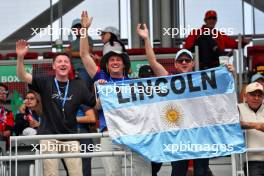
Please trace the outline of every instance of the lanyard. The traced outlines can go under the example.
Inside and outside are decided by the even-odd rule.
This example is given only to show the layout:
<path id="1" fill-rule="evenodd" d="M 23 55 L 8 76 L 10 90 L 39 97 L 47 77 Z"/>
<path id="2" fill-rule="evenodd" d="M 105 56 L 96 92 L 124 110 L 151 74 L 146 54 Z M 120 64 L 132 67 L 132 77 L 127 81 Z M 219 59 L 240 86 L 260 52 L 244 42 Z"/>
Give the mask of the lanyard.
<path id="1" fill-rule="evenodd" d="M 33 116 L 32 110 L 30 109 L 28 109 L 29 114 Z"/>
<path id="2" fill-rule="evenodd" d="M 64 112 L 64 107 L 67 97 L 69 86 L 69 81 L 68 79 L 65 91 L 63 100 L 61 102 L 62 111 Z M 54 78 L 56 87 L 59 95 L 60 101 L 62 97 L 61 98 L 62 94 L 59 88 L 58 82 L 56 78 Z"/>
<path id="3" fill-rule="evenodd" d="M 5 110 L 3 106 L 1 106 L 0 109 L 0 114 L 4 114 Z"/>

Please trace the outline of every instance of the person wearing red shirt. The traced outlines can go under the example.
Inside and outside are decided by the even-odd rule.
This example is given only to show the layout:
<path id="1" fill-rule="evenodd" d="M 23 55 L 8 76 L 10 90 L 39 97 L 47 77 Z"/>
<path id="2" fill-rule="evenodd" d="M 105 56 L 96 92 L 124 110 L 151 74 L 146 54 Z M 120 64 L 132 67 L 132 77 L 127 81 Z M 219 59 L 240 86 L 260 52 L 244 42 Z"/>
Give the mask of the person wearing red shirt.
<path id="1" fill-rule="evenodd" d="M 200 69 L 206 69 L 215 67 L 219 66 L 219 56 L 224 55 L 225 55 L 224 50 L 227 49 L 233 49 L 238 48 L 238 42 L 228 36 L 222 31 L 217 30 L 217 28 L 215 28 L 217 21 L 217 15 L 216 11 L 212 10 L 210 10 L 205 13 L 204 21 L 205 23 L 200 29 L 196 29 L 192 30 L 188 37 L 187 37 L 185 41 L 184 48 L 192 51 L 193 52 L 196 45 L 199 47 L 199 59 Z M 243 46 L 249 43 L 251 39 L 245 38 L 243 38 L 242 44 Z"/>
<path id="2" fill-rule="evenodd" d="M 5 85 L 1 83 L 0 84 L 0 141 L 5 141 L 6 143 L 6 150 L 7 148 L 10 135 L 11 137 L 13 127 L 14 125 L 14 118 L 13 113 L 5 108 L 4 105 L 6 101 L 8 94 L 8 87 Z"/>

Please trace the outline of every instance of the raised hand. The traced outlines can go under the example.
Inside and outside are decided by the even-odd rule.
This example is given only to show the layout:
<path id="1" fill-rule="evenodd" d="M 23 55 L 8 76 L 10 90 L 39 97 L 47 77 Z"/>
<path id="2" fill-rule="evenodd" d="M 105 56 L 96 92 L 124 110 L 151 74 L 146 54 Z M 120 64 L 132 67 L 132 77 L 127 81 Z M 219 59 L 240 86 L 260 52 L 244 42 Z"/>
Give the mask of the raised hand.
<path id="1" fill-rule="evenodd" d="M 82 27 L 87 29 L 88 28 L 89 28 L 92 22 L 93 18 L 94 17 L 89 17 L 88 12 L 87 11 L 83 11 L 81 17 L 81 21 Z"/>
<path id="2" fill-rule="evenodd" d="M 16 53 L 18 58 L 24 58 L 24 57 L 28 51 L 28 44 L 26 40 L 21 40 L 23 39 L 19 40 L 16 42 Z"/>
<path id="3" fill-rule="evenodd" d="M 33 128 L 39 127 L 40 123 L 37 121 L 33 119 L 32 118 L 29 122 L 29 126 Z"/>
<path id="4" fill-rule="evenodd" d="M 235 69 L 233 65 L 231 64 L 227 64 L 224 66 L 226 66 L 229 72 L 234 73 L 235 71 Z"/>
<path id="5" fill-rule="evenodd" d="M 142 30 L 141 25 L 142 24 L 138 24 L 137 27 L 137 29 L 136 29 L 139 36 L 145 40 L 146 39 L 150 36 L 149 35 L 148 29 L 145 23 L 143 25 L 144 28 Z"/>

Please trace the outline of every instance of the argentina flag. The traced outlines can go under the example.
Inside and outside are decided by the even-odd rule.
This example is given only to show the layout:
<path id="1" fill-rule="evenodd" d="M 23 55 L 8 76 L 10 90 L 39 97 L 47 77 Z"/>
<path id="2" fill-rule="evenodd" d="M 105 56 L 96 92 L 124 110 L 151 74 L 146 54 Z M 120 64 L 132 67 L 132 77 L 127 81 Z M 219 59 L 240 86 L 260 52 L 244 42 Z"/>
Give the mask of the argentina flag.
<path id="1" fill-rule="evenodd" d="M 110 136 L 115 143 L 124 145 L 148 159 L 155 162 L 166 162 L 189 159 L 208 158 L 223 156 L 235 153 L 241 153 L 245 151 L 245 147 L 243 135 L 239 121 L 239 117 L 235 87 L 235 83 L 231 73 L 224 67 L 218 67 L 216 68 L 197 72 L 193 72 L 163 77 L 147 78 L 142 79 L 130 80 L 102 85 L 97 85 L 97 89 L 101 102 Z"/>

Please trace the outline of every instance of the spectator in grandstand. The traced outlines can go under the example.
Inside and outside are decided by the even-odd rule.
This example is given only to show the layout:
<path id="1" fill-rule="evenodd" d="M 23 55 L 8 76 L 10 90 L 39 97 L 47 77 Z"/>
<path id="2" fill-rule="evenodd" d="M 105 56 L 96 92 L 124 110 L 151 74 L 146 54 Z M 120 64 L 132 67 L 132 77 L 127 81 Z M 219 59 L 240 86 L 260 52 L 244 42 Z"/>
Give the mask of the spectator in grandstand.
<path id="1" fill-rule="evenodd" d="M 0 84 L 0 139 L 1 141 L 5 141 L 6 145 L 6 149 L 8 149 L 8 147 L 7 147 L 9 143 L 9 138 L 12 134 L 12 132 L 14 125 L 14 120 L 13 113 L 6 108 L 5 109 L 5 105 L 9 92 L 8 88 L 5 84 L 1 83 Z"/>
<path id="2" fill-rule="evenodd" d="M 40 97 L 35 91 L 29 90 L 26 95 L 24 102 L 25 103 L 21 105 L 19 109 L 19 113 L 16 115 L 15 122 L 14 131 L 16 135 L 22 135 L 26 136 L 31 135 L 35 135 L 37 134 L 37 130 L 39 126 L 41 121 L 42 111 L 41 99 Z M 62 163 L 68 176 L 68 173 L 66 165 L 63 159 L 62 162 Z"/>
<path id="3" fill-rule="evenodd" d="M 264 76 L 258 73 L 257 73 L 253 75 L 250 80 L 251 83 L 256 82 L 260 83 L 263 87 L 264 85 Z M 240 98 L 239 96 L 240 102 L 244 102 L 245 95 L 246 95 L 245 93 L 246 89 L 246 85 L 244 85 L 240 93 Z"/>
<path id="4" fill-rule="evenodd" d="M 37 128 L 39 127 L 42 114 L 42 107 L 40 97 L 36 92 L 30 90 L 30 91 L 27 92 L 24 103 L 20 108 L 19 110 L 20 112 L 16 115 L 15 122 L 14 131 L 16 135 L 36 135 L 37 133 Z"/>
<path id="5" fill-rule="evenodd" d="M 148 31 L 146 24 L 143 25 L 144 29 L 141 29 L 141 24 L 138 24 L 137 28 L 137 32 L 140 37 L 144 40 L 146 53 L 149 63 L 156 76 L 165 76 L 169 75 L 168 71 L 158 62 L 157 61 L 155 54 L 152 47 L 151 46 L 149 38 Z M 184 73 L 193 71 L 194 66 L 194 62 L 193 57 L 191 52 L 185 49 L 183 49 L 178 52 L 177 53 L 175 57 L 175 67 L 176 73 L 181 74 L 179 73 Z M 209 159 L 205 158 L 203 159 L 195 159 L 194 162 L 194 175 L 197 176 L 208 176 L 209 172 L 208 166 L 209 164 Z M 172 176 L 186 176 L 186 172 L 187 174 L 189 160 L 183 160 L 181 161 L 176 161 L 171 163 L 172 165 Z M 226 65 L 229 71 L 233 73 L 234 69 L 232 65 Z"/>
<path id="6" fill-rule="evenodd" d="M 197 45 L 199 49 L 199 61 L 200 69 L 206 69 L 219 66 L 219 56 L 226 55 L 224 51 L 224 50 L 228 48 L 230 49 L 234 49 L 238 47 L 238 42 L 235 40 L 229 37 L 222 31 L 217 30 L 217 28 L 215 28 L 217 20 L 217 15 L 216 11 L 212 10 L 210 10 L 205 13 L 204 21 L 205 23 L 200 29 L 196 29 L 192 30 L 188 37 L 187 37 L 185 41 L 184 48 L 185 48 L 193 52 L 194 52 L 195 46 Z M 243 46 L 249 43 L 250 40 L 247 38 L 243 38 L 242 44 Z"/>
<path id="7" fill-rule="evenodd" d="M 96 121 L 95 109 L 94 111 L 94 109 L 84 105 L 81 105 L 77 113 L 78 131 L 78 133 L 91 133 L 92 131 L 92 129 L 91 129 L 94 125 Z M 85 139 L 80 139 L 80 146 L 84 146 L 82 147 L 82 151 L 83 153 L 88 152 L 94 152 L 89 149 L 93 149 L 95 148 L 89 146 L 93 145 L 93 143 L 92 139 L 89 138 Z M 91 176 L 91 158 L 82 158 L 83 172 L 83 176 Z"/>
<path id="8" fill-rule="evenodd" d="M 89 75 L 96 81 L 102 84 L 108 82 L 114 82 L 128 80 L 128 74 L 130 67 L 130 62 L 129 57 L 126 52 L 118 51 L 111 51 L 104 55 L 101 61 L 101 71 L 98 71 L 96 65 L 91 57 L 88 49 L 89 45 L 86 38 L 88 36 L 83 36 L 80 41 L 80 54 L 85 67 Z M 103 157 L 102 160 L 106 175 L 107 176 L 122 176 L 122 157 Z M 139 176 L 150 176 L 151 174 L 150 162 L 145 160 L 140 156 L 134 153 L 133 157 L 134 175 Z M 124 146 L 113 144 L 110 138 L 101 138 L 101 143 L 102 151 L 124 150 Z M 102 109 L 98 106 L 98 112 L 100 124 L 100 132 L 108 131 L 105 120 L 104 114 Z M 91 24 L 92 18 L 89 17 L 85 10 L 82 14 L 82 27 L 88 29 Z"/>
<path id="9" fill-rule="evenodd" d="M 140 67 L 139 70 L 138 74 L 138 78 L 143 78 L 154 77 L 155 75 L 153 71 L 149 65 L 144 65 Z"/>
<path id="10" fill-rule="evenodd" d="M 80 37 L 82 32 L 83 32 L 81 29 L 81 20 L 79 19 L 74 19 L 72 23 L 72 33 L 70 35 L 72 39 L 72 35 L 73 32 L 75 34 L 76 38 L 77 39 L 69 41 L 70 43 L 70 44 L 68 48 L 66 48 L 66 52 L 71 56 L 71 62 L 75 72 L 76 76 L 81 78 L 82 79 L 86 82 L 87 86 L 91 86 L 93 83 L 93 81 L 87 73 L 82 63 L 79 52 Z M 89 48 L 91 54 L 94 59 L 96 59 L 99 57 L 96 55 L 92 55 L 93 51 L 93 39 L 89 36 L 88 38 L 90 46 Z"/>
<path id="11" fill-rule="evenodd" d="M 251 83 L 256 82 L 260 83 L 263 87 L 264 85 L 264 76 L 258 73 L 256 74 L 254 74 L 251 78 Z"/>
<path id="12" fill-rule="evenodd" d="M 256 82 L 252 82 L 254 83 L 251 83 L 246 87 L 245 102 L 238 105 L 239 110 L 240 114 L 241 124 L 242 128 L 246 129 L 246 133 L 247 147 L 250 148 L 263 148 L 264 146 L 264 140 L 263 142 L 264 134 L 264 104 L 263 106 L 264 92 L 263 87 L 260 83 Z M 249 176 L 260 176 L 264 175 L 264 157 L 263 153 L 248 153 L 248 161 L 249 159 L 248 166 Z M 247 173 L 247 166 L 245 162 L 244 172 Z"/>
<path id="13" fill-rule="evenodd" d="M 120 35 L 119 30 L 114 27 L 110 26 L 107 27 L 102 30 L 101 31 L 101 38 L 103 43 L 106 44 L 107 42 L 111 42 L 111 43 L 115 41 L 119 41 L 120 37 Z"/>
<path id="14" fill-rule="evenodd" d="M 76 115 L 81 103 L 91 107 L 95 106 L 95 99 L 93 94 L 88 89 L 83 80 L 69 80 L 70 62 L 69 56 L 65 53 L 59 53 L 54 57 L 52 65 L 55 72 L 55 76 L 45 77 L 41 77 L 33 76 L 25 71 L 24 64 L 24 57 L 28 50 L 28 45 L 26 40 L 20 40 L 16 42 L 17 64 L 17 74 L 20 79 L 29 84 L 29 88 L 39 93 L 41 97 L 41 102 L 43 106 L 43 114 L 40 125 L 38 129 L 38 134 L 68 134 L 77 133 L 77 124 Z M 40 142 L 46 150 L 41 152 L 45 153 L 66 152 L 77 153 L 79 152 L 79 141 L 60 140 L 52 139 L 50 140 L 41 140 Z M 82 163 L 80 158 L 64 158 L 65 162 L 67 166 L 70 176 L 82 176 Z M 58 175 L 58 159 L 43 159 L 44 167 L 44 175 Z M 54 145 L 57 147 L 49 147 Z"/>
<path id="15" fill-rule="evenodd" d="M 113 50 L 117 49 L 115 47 L 119 47 L 118 49 L 124 51 L 122 52 L 126 52 L 126 50 L 124 44 L 121 42 L 120 37 L 119 30 L 114 27 L 110 26 L 101 31 L 101 38 L 104 45 L 103 50 L 103 55 L 107 54 L 108 51 L 109 53 L 109 48 L 113 47 L 113 49 L 111 50 Z"/>

